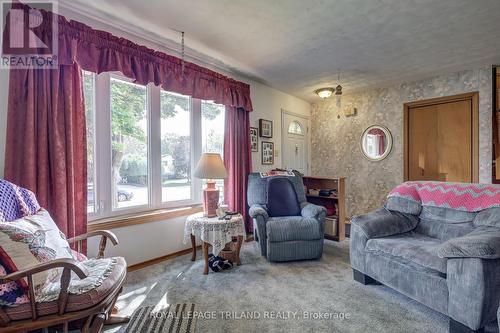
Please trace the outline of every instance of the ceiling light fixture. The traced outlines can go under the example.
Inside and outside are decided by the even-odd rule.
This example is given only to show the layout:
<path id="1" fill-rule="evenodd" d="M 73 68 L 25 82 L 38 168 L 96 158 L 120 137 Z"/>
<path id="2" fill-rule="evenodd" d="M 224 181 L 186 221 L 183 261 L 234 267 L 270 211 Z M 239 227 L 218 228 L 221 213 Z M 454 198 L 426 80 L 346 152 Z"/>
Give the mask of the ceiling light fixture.
<path id="1" fill-rule="evenodd" d="M 329 98 L 333 93 L 335 90 L 334 88 L 330 87 L 325 87 L 327 88 L 322 88 L 315 90 L 315 92 L 320 98 L 325 99 Z"/>
<path id="2" fill-rule="evenodd" d="M 320 98 L 325 99 L 330 98 L 334 92 L 337 97 L 337 103 L 340 104 L 340 97 L 342 94 L 342 87 L 340 84 L 340 68 L 338 71 L 338 81 L 339 83 L 335 88 L 331 87 L 326 87 L 318 89 L 314 91 Z"/>

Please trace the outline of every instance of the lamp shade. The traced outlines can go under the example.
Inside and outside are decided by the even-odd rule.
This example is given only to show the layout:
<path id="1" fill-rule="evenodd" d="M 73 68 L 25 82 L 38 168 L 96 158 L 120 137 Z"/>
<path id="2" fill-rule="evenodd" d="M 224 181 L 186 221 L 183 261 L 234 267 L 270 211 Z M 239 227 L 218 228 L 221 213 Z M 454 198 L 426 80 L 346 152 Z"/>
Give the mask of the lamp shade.
<path id="1" fill-rule="evenodd" d="M 227 172 L 221 158 L 220 154 L 214 153 L 204 153 L 201 157 L 194 172 L 194 176 L 201 179 L 220 179 L 227 178 Z"/>

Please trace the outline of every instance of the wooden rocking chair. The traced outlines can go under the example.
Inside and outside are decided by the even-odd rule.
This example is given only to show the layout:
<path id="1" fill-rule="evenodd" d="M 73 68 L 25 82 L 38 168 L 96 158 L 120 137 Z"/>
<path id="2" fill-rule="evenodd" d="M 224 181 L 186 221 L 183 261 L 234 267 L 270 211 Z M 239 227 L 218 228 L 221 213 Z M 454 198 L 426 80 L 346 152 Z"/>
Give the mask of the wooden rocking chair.
<path id="1" fill-rule="evenodd" d="M 56 326 L 62 326 L 63 332 L 68 332 L 69 324 L 82 331 L 96 333 L 101 331 L 104 324 L 115 324 L 128 322 L 129 317 L 120 317 L 113 314 L 114 305 L 122 289 L 126 275 L 126 261 L 122 258 L 117 256 L 117 262 L 112 272 L 99 287 L 79 295 L 73 295 L 68 292 L 72 271 L 81 279 L 88 277 L 88 272 L 82 264 L 72 259 L 59 259 L 44 263 L 0 277 L 0 284 L 26 278 L 28 282 L 30 302 L 14 307 L 8 307 L 0 308 L 0 333 L 13 332 L 24 332 Z M 35 293 L 32 276 L 37 273 L 54 268 L 63 268 L 60 283 L 60 290 L 58 300 L 47 302 L 35 302 Z M 103 258 L 108 239 L 115 245 L 119 244 L 117 238 L 111 231 L 99 230 L 68 239 L 68 243 L 77 245 L 77 250 L 81 250 L 83 241 L 90 237 L 101 236 L 97 259 Z"/>

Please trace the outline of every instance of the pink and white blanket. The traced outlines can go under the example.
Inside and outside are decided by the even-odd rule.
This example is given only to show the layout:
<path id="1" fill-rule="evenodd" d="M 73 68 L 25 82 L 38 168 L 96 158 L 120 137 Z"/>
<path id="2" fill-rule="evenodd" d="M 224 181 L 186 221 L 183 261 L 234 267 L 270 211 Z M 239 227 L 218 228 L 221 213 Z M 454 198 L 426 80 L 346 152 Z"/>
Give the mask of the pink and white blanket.
<path id="1" fill-rule="evenodd" d="M 423 206 L 429 206 L 447 208 L 471 212 L 475 212 L 494 207 L 500 207 L 500 185 L 488 184 L 455 183 L 428 181 L 409 181 L 398 186 L 389 193 L 388 198 L 393 197 L 405 198 L 419 203 Z"/>

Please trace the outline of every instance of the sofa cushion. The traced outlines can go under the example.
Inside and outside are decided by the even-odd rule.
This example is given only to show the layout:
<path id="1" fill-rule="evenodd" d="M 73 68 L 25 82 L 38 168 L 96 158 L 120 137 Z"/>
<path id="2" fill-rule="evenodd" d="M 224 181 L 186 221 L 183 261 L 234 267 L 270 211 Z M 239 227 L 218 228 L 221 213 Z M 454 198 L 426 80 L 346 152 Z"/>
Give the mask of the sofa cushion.
<path id="1" fill-rule="evenodd" d="M 434 220 L 420 219 L 418 224 L 414 231 L 423 234 L 432 238 L 437 238 L 444 241 L 454 238 L 463 236 L 471 232 L 475 227 L 472 222 L 458 223 L 446 223 Z"/>
<path id="2" fill-rule="evenodd" d="M 471 222 L 476 218 L 477 213 L 464 211 L 443 207 L 423 206 L 419 217 L 422 219 L 431 220 L 443 223 L 462 223 Z"/>
<path id="3" fill-rule="evenodd" d="M 269 216 L 295 216 L 301 214 L 300 206 L 294 186 L 290 180 L 286 178 L 272 178 L 268 180 L 267 191 L 268 195 L 267 202 L 267 208 Z"/>
<path id="4" fill-rule="evenodd" d="M 394 197 L 388 197 L 385 206 L 386 209 L 399 212 L 418 216 L 420 213 L 422 208 L 421 203 L 410 198 L 400 197 L 392 196 Z"/>
<path id="5" fill-rule="evenodd" d="M 500 229 L 500 208 L 496 207 L 495 208 L 491 208 L 483 210 L 478 213 L 477 214 L 473 221 L 475 225 L 480 226 L 486 226 L 499 227 Z"/>
<path id="6" fill-rule="evenodd" d="M 382 255 L 394 257 L 426 269 L 430 269 L 446 275 L 447 261 L 445 258 L 438 258 L 437 251 L 443 242 L 441 240 L 433 238 L 414 232 L 408 233 L 392 236 L 385 238 L 370 239 L 366 244 L 366 251 Z"/>
<path id="7" fill-rule="evenodd" d="M 94 260 L 92 266 L 82 263 L 89 270 L 89 277 L 94 279 L 97 286 L 80 294 L 70 293 L 68 299 L 66 312 L 82 310 L 93 306 L 99 303 L 122 283 L 125 277 L 127 265 L 123 257 L 116 257 L 114 258 L 102 259 Z M 3 309 L 11 320 L 19 320 L 31 318 L 31 307 L 29 302 L 15 307 L 8 307 Z M 54 314 L 58 312 L 58 299 L 50 301 L 42 302 L 37 303 L 37 312 L 39 316 Z M 95 281 L 99 279 L 96 275 L 99 261 L 107 260 L 111 259 L 115 261 L 111 271 L 107 273 L 96 283 Z M 72 279 L 69 290 L 82 287 L 75 285 Z M 76 282 L 78 278 L 74 280 Z"/>
<path id="8" fill-rule="evenodd" d="M 269 242 L 279 242 L 305 240 L 315 240 L 323 238 L 323 229 L 321 223 L 317 220 L 313 218 L 304 218 L 300 216 L 284 216 L 282 217 L 270 217 L 266 225 L 267 235 Z"/>
<path id="9" fill-rule="evenodd" d="M 451 239 L 446 242 L 439 248 L 438 255 L 444 258 L 472 258 L 495 259 L 500 258 L 500 228 L 488 226 L 479 226 L 465 236 Z"/>
<path id="10" fill-rule="evenodd" d="M 355 216 L 351 220 L 351 224 L 358 226 L 367 239 L 385 237 L 398 234 L 402 234 L 413 230 L 418 225 L 418 218 L 414 215 L 398 212 L 400 211 L 392 211 L 382 207 L 364 215 Z"/>

